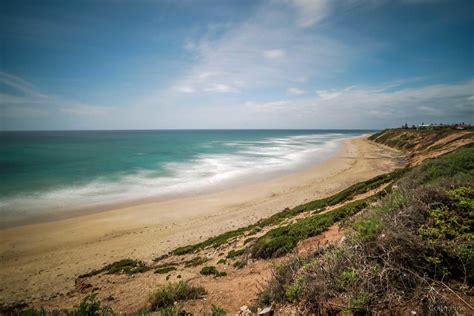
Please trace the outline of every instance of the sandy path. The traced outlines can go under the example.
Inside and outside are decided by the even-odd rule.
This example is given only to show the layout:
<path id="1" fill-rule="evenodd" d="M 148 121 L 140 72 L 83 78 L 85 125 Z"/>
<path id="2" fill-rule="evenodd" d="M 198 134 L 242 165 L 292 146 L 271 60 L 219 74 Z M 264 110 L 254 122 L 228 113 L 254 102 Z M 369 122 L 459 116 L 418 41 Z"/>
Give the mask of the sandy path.
<path id="1" fill-rule="evenodd" d="M 74 288 L 74 280 L 77 275 L 110 262 L 127 257 L 149 261 L 156 256 L 173 249 L 177 246 L 197 241 L 228 230 L 250 224 L 285 208 L 294 206 L 309 200 L 330 195 L 352 184 L 392 170 L 401 166 L 400 153 L 368 141 L 364 138 L 356 138 L 347 141 L 335 157 L 305 171 L 266 181 L 215 193 L 166 201 L 150 203 L 45 223 L 21 226 L 0 231 L 0 303 L 49 297 L 57 293 L 64 293 Z"/>

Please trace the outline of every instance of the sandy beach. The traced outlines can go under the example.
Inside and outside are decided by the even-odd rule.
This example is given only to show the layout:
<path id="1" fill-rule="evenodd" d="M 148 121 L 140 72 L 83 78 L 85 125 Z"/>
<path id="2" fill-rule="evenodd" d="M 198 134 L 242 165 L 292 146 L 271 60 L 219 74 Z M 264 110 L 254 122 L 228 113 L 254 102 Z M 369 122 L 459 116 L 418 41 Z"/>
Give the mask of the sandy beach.
<path id="1" fill-rule="evenodd" d="M 339 152 L 329 159 L 302 172 L 294 173 L 274 179 L 237 187 L 214 193 L 163 201 L 152 202 L 43 223 L 20 226 L 1 230 L 0 284 L 0 303 L 46 298 L 70 291 L 74 286 L 74 280 L 78 275 L 119 259 L 130 258 L 148 261 L 179 246 L 198 241 L 223 232 L 250 224 L 281 210 L 314 199 L 334 194 L 350 185 L 390 171 L 404 164 L 401 154 L 395 150 L 370 142 L 364 136 L 345 141 Z"/>

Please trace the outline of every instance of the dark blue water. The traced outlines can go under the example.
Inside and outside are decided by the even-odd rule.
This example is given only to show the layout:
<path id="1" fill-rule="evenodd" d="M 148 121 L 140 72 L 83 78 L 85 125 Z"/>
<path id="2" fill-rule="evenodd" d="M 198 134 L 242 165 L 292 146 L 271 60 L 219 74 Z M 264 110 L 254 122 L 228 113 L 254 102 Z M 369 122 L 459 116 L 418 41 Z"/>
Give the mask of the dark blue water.
<path id="1" fill-rule="evenodd" d="M 42 212 L 68 209 L 190 192 L 203 191 L 234 182 L 267 177 L 278 173 L 295 170 L 328 157 L 337 149 L 338 140 L 363 134 L 370 131 L 324 130 L 154 130 L 150 131 L 61 131 L 39 132 L 0 132 L 0 211 L 3 216 L 27 215 Z"/>

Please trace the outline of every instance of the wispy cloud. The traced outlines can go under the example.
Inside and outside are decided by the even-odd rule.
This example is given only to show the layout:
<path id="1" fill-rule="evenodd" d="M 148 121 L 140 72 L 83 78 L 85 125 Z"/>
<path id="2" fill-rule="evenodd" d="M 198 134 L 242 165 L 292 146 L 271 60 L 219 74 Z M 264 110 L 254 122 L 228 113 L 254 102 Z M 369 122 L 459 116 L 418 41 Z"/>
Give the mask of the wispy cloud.
<path id="1" fill-rule="evenodd" d="M 287 2 L 295 9 L 298 16 L 297 21 L 298 25 L 302 27 L 308 27 L 313 25 L 318 22 L 322 21 L 330 13 L 330 9 L 331 1 L 327 0 L 288 0 Z"/>
<path id="2" fill-rule="evenodd" d="M 110 107 L 91 105 L 67 99 L 58 96 L 45 94 L 36 86 L 32 83 L 19 77 L 4 72 L 0 72 L 0 116 L 7 118 L 36 117 L 44 117 L 49 115 L 53 112 L 59 111 L 79 115 L 101 115 L 109 113 L 113 109 Z"/>
<path id="3" fill-rule="evenodd" d="M 295 10 L 297 25 L 304 28 L 311 27 L 322 22 L 330 16 L 335 14 L 340 15 L 344 14 L 357 7 L 363 7 L 371 9 L 382 5 L 388 2 L 388 0 L 281 0 Z M 410 0 L 414 2 L 418 0 Z M 421 0 L 425 2 L 429 0 Z"/>
<path id="4" fill-rule="evenodd" d="M 354 120 L 361 124 L 368 126 L 382 126 L 388 122 L 421 121 L 430 121 L 463 120 L 467 121 L 474 116 L 474 78 L 463 82 L 451 84 L 438 84 L 428 85 L 416 88 L 406 88 L 393 90 L 393 83 L 368 87 L 357 87 L 353 86 L 336 90 L 318 90 L 316 96 L 302 99 L 288 100 L 279 100 L 260 103 L 246 103 L 247 108 L 258 112 L 267 111 L 285 113 L 306 113 L 305 116 L 312 119 L 315 124 L 325 124 L 317 119 L 321 117 L 337 117 L 337 122 L 342 123 L 346 122 L 353 127 Z M 285 118 L 290 118 L 285 114 Z"/>
<path id="5" fill-rule="evenodd" d="M 305 32 L 295 21 L 295 4 L 285 1 L 265 2 L 244 22 L 225 29 L 216 35 L 213 28 L 207 31 L 200 37 L 185 41 L 184 46 L 194 61 L 193 65 L 159 94 L 149 98 L 161 101 L 172 98 L 175 102 L 177 95 L 182 98 L 191 93 L 198 94 L 217 93 L 221 94 L 239 92 L 243 94 L 258 90 L 279 89 L 290 86 L 302 78 L 323 79 L 343 71 L 348 62 L 365 55 L 370 44 L 365 42 L 363 46 L 352 46 L 318 32 Z M 307 13 L 313 15 L 317 14 L 315 9 Z M 298 2 L 298 7 L 305 5 Z M 281 6 L 287 6 L 284 11 Z"/>

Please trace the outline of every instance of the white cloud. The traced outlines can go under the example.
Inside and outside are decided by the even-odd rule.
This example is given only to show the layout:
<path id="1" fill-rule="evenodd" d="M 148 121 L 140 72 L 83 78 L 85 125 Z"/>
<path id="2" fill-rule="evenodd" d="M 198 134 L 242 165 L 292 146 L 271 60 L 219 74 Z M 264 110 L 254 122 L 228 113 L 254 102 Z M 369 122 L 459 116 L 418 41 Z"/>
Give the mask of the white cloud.
<path id="1" fill-rule="evenodd" d="M 188 94 L 196 92 L 195 91 L 195 89 L 193 87 L 189 86 L 175 86 L 177 87 L 173 87 L 173 91 L 174 90 L 180 93 L 184 93 Z"/>
<path id="2" fill-rule="evenodd" d="M 263 52 L 263 56 L 267 59 L 279 59 L 285 57 L 286 54 L 285 51 L 284 51 L 280 49 L 272 49 L 270 50 L 266 50 Z"/>
<path id="3" fill-rule="evenodd" d="M 288 88 L 288 92 L 292 94 L 298 95 L 302 95 L 306 93 L 304 90 L 298 88 L 290 87 L 292 88 Z"/>
<path id="4" fill-rule="evenodd" d="M 369 42 L 360 47 L 348 46 L 345 42 L 339 41 L 317 32 L 306 32 L 295 24 L 294 16 L 290 9 L 282 10 L 282 2 L 263 2 L 250 17 L 240 24 L 235 25 L 216 36 L 211 32 L 205 32 L 201 37 L 197 37 L 185 44 L 192 56 L 193 64 L 159 94 L 148 97 L 148 103 L 169 101 L 174 102 L 190 103 L 186 95 L 190 93 L 192 89 L 176 89 L 176 87 L 192 87 L 195 94 L 204 94 L 212 92 L 227 94 L 234 92 L 240 92 L 244 98 L 246 93 L 252 93 L 258 90 L 267 92 L 272 88 L 281 90 L 303 80 L 325 79 L 341 72 L 350 61 L 365 56 Z M 284 5 L 289 6 L 285 1 Z"/>
<path id="5" fill-rule="evenodd" d="M 349 128 L 358 126 L 357 122 L 360 126 L 387 127 L 394 122 L 402 122 L 409 121 L 413 122 L 424 121 L 446 122 L 455 121 L 474 121 L 474 98 L 471 97 L 474 90 L 474 78 L 468 81 L 452 84 L 436 84 L 415 88 L 405 88 L 393 91 L 393 83 L 365 88 L 352 86 L 343 89 L 319 90 L 317 97 L 291 100 L 281 100 L 258 103 L 246 104 L 247 108 L 254 109 L 259 112 L 265 112 L 265 115 L 284 112 L 285 120 L 295 121 L 297 116 L 291 117 L 294 113 L 303 113 L 308 121 L 300 120 L 300 125 L 306 127 L 323 127 L 329 117 L 332 125 L 345 126 Z M 308 125 L 311 121 L 313 125 Z"/>
<path id="6" fill-rule="evenodd" d="M 322 100 L 330 100 L 336 98 L 341 95 L 342 92 L 335 90 L 317 90 L 316 93 Z"/>
<path id="7" fill-rule="evenodd" d="M 216 83 L 204 89 L 204 91 L 209 92 L 225 93 L 229 92 L 233 92 L 237 91 L 233 88 L 227 85 L 223 84 Z"/>

